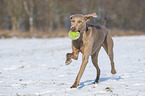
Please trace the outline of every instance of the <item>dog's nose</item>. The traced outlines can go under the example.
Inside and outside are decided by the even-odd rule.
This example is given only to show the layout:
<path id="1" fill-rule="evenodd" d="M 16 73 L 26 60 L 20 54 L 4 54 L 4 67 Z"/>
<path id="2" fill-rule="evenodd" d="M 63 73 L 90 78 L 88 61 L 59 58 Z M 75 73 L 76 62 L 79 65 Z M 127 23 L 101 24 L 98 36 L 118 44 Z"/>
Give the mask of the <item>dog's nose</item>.
<path id="1" fill-rule="evenodd" d="M 75 27 L 71 27 L 71 31 L 76 31 L 76 28 Z"/>

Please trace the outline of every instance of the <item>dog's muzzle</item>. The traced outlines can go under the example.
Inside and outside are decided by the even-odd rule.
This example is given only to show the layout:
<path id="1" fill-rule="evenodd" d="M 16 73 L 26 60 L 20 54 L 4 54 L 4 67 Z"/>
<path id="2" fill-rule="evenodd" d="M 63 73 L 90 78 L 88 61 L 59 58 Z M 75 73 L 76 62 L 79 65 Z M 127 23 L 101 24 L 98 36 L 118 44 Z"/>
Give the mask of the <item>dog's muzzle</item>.
<path id="1" fill-rule="evenodd" d="M 71 27 L 71 31 L 76 32 L 77 31 L 75 27 Z"/>

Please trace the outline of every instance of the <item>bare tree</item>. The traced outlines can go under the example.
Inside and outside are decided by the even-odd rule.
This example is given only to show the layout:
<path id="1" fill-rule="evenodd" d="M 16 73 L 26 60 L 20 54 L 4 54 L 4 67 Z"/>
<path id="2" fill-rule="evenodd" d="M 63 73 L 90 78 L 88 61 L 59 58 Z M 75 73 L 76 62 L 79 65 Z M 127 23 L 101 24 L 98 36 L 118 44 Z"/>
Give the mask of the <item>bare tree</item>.
<path id="1" fill-rule="evenodd" d="M 3 17 L 5 9 L 4 11 L 3 8 L 5 5 L 4 4 L 4 0 L 1 0 L 0 7 L 0 29 L 2 29 L 2 24 L 3 26 L 2 22 L 3 24 L 3 20 L 4 18 Z"/>
<path id="2" fill-rule="evenodd" d="M 12 23 L 12 27 L 13 31 L 15 31 L 19 29 L 20 25 L 20 23 L 19 23 L 22 13 L 22 0 L 9 0 L 5 1 L 7 6 L 8 7 L 6 7 L 10 17 Z"/>
<path id="3" fill-rule="evenodd" d="M 65 28 L 65 24 L 69 25 L 70 24 L 65 22 L 69 22 L 69 19 L 68 19 L 71 14 L 79 14 L 77 13 L 88 14 L 94 12 L 98 13 L 97 23 L 101 24 L 102 21 L 103 23 L 103 18 L 107 16 L 108 18 L 109 16 L 110 21 L 107 21 L 111 24 L 110 28 L 115 28 L 127 30 L 131 30 L 129 29 L 143 31 L 145 30 L 144 24 L 145 26 L 145 19 L 144 21 L 145 13 L 145 5 L 144 7 L 145 0 L 140 0 L 138 3 L 138 0 L 79 0 L 29 0 L 0 0 L 0 29 L 5 28 L 1 26 L 12 26 L 13 31 L 18 30 L 21 28 L 25 30 L 30 30 L 28 31 L 33 32 L 34 28 L 38 30 L 53 32 L 55 29 L 60 28 Z M 4 27 L 8 29 L 10 28 L 6 27 Z M 137 27 L 135 26 L 138 25 Z"/>
<path id="4" fill-rule="evenodd" d="M 26 12 L 29 17 L 29 22 L 30 28 L 30 32 L 33 32 L 34 27 L 33 29 L 34 25 L 34 22 L 33 24 L 34 19 L 33 12 L 34 5 L 34 1 L 32 0 L 23 0 L 24 8 Z"/>

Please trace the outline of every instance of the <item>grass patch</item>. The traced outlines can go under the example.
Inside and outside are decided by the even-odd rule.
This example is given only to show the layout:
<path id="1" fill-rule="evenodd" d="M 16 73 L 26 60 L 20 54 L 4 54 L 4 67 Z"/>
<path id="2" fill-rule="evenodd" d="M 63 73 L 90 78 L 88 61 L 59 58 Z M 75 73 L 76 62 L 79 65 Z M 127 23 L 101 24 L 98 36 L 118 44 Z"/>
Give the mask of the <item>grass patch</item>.
<path id="1" fill-rule="evenodd" d="M 0 38 L 11 38 L 15 37 L 20 38 L 47 38 L 62 37 L 68 37 L 68 31 L 67 33 L 65 29 L 61 29 L 51 32 L 44 32 L 36 30 L 32 32 L 27 32 L 15 31 L 15 32 L 8 30 L 0 30 Z M 112 37 L 113 36 L 125 36 L 140 35 L 145 35 L 145 32 L 136 31 L 132 30 L 126 30 L 128 31 L 124 30 L 113 29 L 109 29 L 109 31 Z"/>

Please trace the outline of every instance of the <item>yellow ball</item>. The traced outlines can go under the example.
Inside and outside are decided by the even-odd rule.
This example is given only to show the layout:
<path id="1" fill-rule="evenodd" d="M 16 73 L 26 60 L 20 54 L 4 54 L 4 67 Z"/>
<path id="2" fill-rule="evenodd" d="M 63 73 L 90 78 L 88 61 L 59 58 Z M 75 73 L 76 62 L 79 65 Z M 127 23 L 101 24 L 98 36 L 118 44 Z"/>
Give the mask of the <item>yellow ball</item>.
<path id="1" fill-rule="evenodd" d="M 69 35 L 68 33 L 69 37 L 73 40 L 77 40 L 80 36 L 80 34 L 77 30 L 76 32 L 69 31 Z"/>

